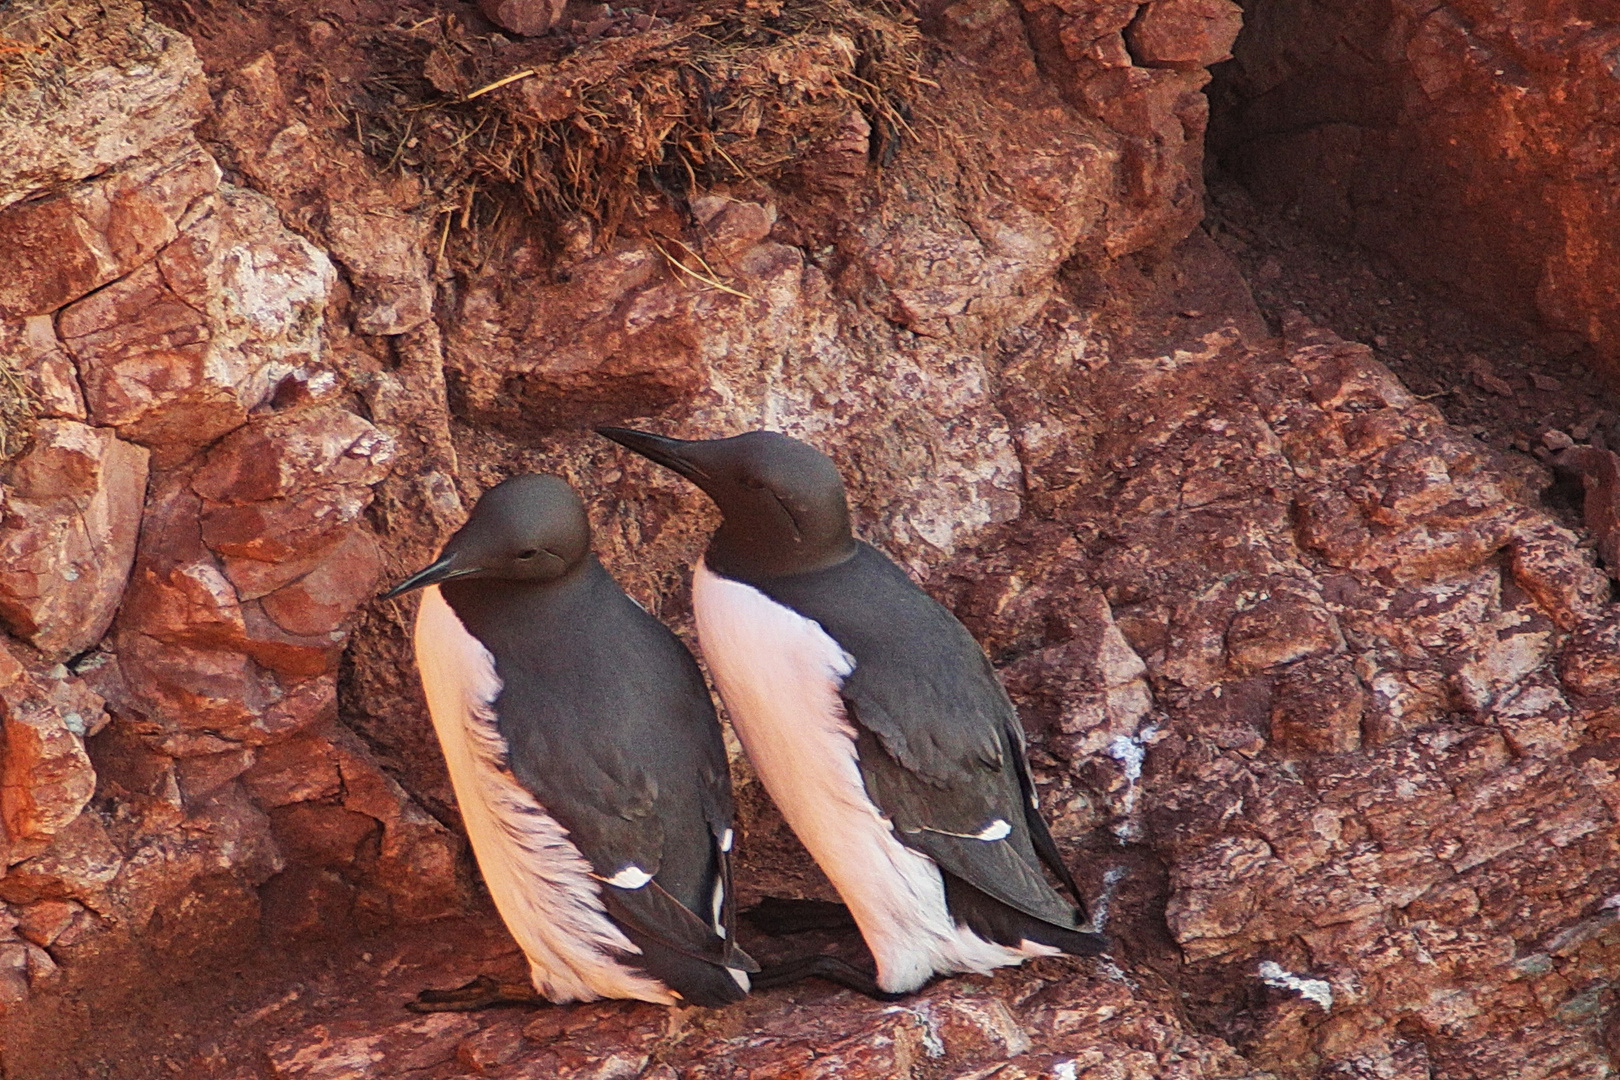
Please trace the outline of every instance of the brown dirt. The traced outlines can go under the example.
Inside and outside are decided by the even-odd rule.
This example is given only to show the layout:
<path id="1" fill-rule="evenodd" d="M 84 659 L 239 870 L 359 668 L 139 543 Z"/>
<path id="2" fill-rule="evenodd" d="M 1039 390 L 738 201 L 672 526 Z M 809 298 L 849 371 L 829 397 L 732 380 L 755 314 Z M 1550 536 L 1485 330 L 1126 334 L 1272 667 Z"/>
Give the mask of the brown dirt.
<path id="1" fill-rule="evenodd" d="M 1452 424 L 1513 459 L 1533 477 L 1552 455 L 1542 437 L 1549 431 L 1563 432 L 1577 442 L 1620 450 L 1620 395 L 1602 374 L 1593 350 L 1575 334 L 1542 332 L 1521 323 L 1492 322 L 1432 287 L 1416 284 L 1376 252 L 1327 239 L 1261 203 L 1231 179 L 1217 175 L 1210 179 L 1206 230 L 1241 269 L 1271 330 L 1282 334 L 1289 319 L 1301 316 L 1349 340 L 1364 342 L 1416 394 L 1431 401 Z M 1580 528 L 1578 482 L 1546 474 L 1544 502 L 1572 527 Z"/>

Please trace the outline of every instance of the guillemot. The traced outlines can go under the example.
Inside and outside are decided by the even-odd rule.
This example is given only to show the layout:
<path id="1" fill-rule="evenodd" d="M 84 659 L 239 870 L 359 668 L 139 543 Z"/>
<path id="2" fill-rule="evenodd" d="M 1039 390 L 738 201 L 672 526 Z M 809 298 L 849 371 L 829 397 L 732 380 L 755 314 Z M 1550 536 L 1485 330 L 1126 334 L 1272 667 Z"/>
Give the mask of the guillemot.
<path id="1" fill-rule="evenodd" d="M 982 649 L 956 618 L 917 586 L 898 565 L 852 534 L 843 482 L 833 462 L 813 447 L 780 433 L 757 431 L 726 439 L 686 441 L 620 428 L 598 428 L 599 433 L 687 478 L 714 499 L 724 517 L 694 573 L 693 597 L 700 644 L 748 757 L 783 815 L 839 892 L 877 961 L 879 992 L 910 993 L 936 974 L 986 971 L 1040 955 L 1100 953 L 1106 942 L 1086 925 L 1083 903 L 1038 808 L 1017 713 Z M 1074 899 L 1065 901 L 1042 874 L 1043 863 Z M 819 969 L 815 973 L 866 991 L 861 982 Z"/>
<path id="2" fill-rule="evenodd" d="M 717 1006 L 744 998 L 757 965 L 735 945 L 730 877 L 733 805 L 722 733 L 699 667 L 675 635 L 628 597 L 593 555 L 585 507 L 564 480 L 524 474 L 487 491 L 437 560 L 384 594 L 388 598 L 422 588 L 414 648 L 426 697 L 476 859 L 501 917 L 528 959 L 535 994 L 483 977 L 457 990 L 427 990 L 410 1006 L 420 1011 L 460 1010 L 513 1001 L 563 1002 L 612 998 Z"/>

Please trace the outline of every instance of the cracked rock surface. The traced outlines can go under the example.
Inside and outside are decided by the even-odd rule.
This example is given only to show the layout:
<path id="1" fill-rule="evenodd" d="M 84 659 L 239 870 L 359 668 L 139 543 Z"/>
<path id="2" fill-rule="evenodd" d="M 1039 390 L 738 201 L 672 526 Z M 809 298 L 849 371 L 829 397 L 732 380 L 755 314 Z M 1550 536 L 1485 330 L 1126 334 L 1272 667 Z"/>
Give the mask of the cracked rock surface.
<path id="1" fill-rule="evenodd" d="M 441 206 L 428 179 L 363 153 L 343 109 L 375 73 L 375 34 L 438 8 L 357 3 L 345 17 L 293 0 L 256 6 L 57 4 L 5 29 L 47 65 L 0 88 L 0 353 L 30 405 L 0 476 L 0 852 L 0 1058 L 6 1076 L 334 1080 L 352 1077 L 1075 1079 L 1599 1077 L 1611 1071 L 1620 843 L 1620 615 L 1612 602 L 1613 456 L 1601 446 L 1561 448 L 1590 478 L 1585 519 L 1542 506 L 1549 468 L 1460 431 L 1359 345 L 1294 316 L 1272 333 L 1228 256 L 1199 229 L 1205 69 L 1232 51 L 1239 9 L 1223 0 L 1074 5 L 965 0 L 919 12 L 930 46 L 914 139 L 883 167 L 868 167 L 864 119 L 812 154 L 781 190 L 737 181 L 672 205 L 657 194 L 609 241 L 589 224 Z M 648 609 L 689 634 L 688 572 L 716 518 L 701 494 L 587 432 L 605 421 L 698 437 L 769 425 L 818 443 L 841 465 L 860 533 L 903 563 L 983 641 L 1023 714 L 1043 806 L 1113 952 L 938 983 L 895 1005 L 810 983 L 710 1013 L 624 1002 L 421 1018 L 401 1008 L 418 990 L 522 969 L 472 870 L 409 657 L 410 602 L 373 602 L 380 585 L 426 563 L 481 491 L 518 470 L 557 472 L 584 492 L 602 559 Z M 829 893 L 737 756 L 740 899 Z M 711 282 L 673 265 L 670 237 L 702 254 Z M 744 934 L 762 959 L 791 946 Z M 476 31 L 478 8 L 445 2 Z"/>

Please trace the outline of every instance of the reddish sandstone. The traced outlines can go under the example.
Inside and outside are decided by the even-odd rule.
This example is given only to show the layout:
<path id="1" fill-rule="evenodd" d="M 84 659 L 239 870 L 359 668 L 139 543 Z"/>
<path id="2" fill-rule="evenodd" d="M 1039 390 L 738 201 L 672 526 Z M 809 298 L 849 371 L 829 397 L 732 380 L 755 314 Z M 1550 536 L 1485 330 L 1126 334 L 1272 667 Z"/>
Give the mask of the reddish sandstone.
<path id="1" fill-rule="evenodd" d="M 118 439 L 112 431 L 67 420 L 45 420 L 36 426 L 32 447 L 5 471 L 6 501 L 0 532 L 0 616 L 11 630 L 53 658 L 67 658 L 98 642 L 110 625 L 131 568 L 146 489 L 148 451 Z"/>

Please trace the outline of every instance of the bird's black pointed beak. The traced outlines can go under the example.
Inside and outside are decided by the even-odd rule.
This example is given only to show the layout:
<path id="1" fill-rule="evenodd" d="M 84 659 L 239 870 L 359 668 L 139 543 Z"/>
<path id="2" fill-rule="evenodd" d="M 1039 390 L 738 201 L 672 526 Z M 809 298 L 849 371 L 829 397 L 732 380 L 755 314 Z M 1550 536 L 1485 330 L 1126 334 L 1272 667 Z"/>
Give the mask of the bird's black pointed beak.
<path id="1" fill-rule="evenodd" d="M 691 449 L 702 443 L 672 438 L 635 430 L 615 427 L 596 427 L 596 432 L 604 437 L 616 442 L 656 463 L 666 467 L 699 485 L 709 478 L 709 474 L 692 459 Z"/>
<path id="2" fill-rule="evenodd" d="M 407 578 L 381 595 L 380 599 L 391 599 L 421 588 L 451 580 L 477 571 L 477 567 L 458 567 L 455 554 L 446 554 L 435 562 Z"/>

